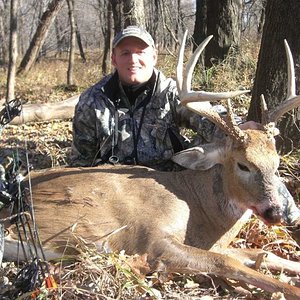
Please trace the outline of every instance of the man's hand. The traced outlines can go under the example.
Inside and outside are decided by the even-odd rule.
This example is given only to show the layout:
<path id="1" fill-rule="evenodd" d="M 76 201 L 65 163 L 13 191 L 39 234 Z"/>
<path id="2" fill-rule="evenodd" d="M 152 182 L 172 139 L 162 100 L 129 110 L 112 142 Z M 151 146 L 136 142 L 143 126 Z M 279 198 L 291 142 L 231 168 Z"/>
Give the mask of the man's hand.
<path id="1" fill-rule="evenodd" d="M 261 124 L 254 121 L 248 121 L 244 123 L 242 123 L 238 126 L 243 130 L 250 129 L 262 130 L 263 128 L 263 126 Z"/>
<path id="2" fill-rule="evenodd" d="M 244 123 L 242 123 L 238 126 L 243 130 L 251 129 L 256 130 L 263 130 L 266 128 L 263 125 L 254 121 L 248 121 Z M 272 132 L 274 136 L 280 135 L 279 134 L 280 132 L 278 128 L 275 127 L 275 123 L 273 128 L 273 125 L 272 128 Z"/>

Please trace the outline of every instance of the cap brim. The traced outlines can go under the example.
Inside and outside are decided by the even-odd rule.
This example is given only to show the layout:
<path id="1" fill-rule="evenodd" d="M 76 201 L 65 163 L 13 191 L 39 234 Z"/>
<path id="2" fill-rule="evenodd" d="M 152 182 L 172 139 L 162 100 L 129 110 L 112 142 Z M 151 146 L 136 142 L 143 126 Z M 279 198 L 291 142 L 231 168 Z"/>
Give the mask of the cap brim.
<path id="1" fill-rule="evenodd" d="M 139 39 L 149 46 L 150 46 L 154 47 L 154 44 L 150 42 L 145 39 L 144 39 L 138 35 L 130 34 L 131 35 L 126 35 L 121 37 L 119 40 L 114 43 L 113 48 L 115 48 L 120 42 L 126 38 L 130 37 L 134 37 Z"/>

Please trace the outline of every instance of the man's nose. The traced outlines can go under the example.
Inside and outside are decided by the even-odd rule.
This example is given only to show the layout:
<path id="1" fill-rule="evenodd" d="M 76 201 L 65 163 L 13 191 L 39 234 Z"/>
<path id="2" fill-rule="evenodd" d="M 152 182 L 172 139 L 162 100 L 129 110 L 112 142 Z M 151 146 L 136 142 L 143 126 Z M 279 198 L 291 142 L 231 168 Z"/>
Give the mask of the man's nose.
<path id="1" fill-rule="evenodd" d="M 138 61 L 138 54 L 136 53 L 130 53 L 132 54 L 128 57 L 130 57 L 130 61 L 134 61 L 132 62 Z"/>

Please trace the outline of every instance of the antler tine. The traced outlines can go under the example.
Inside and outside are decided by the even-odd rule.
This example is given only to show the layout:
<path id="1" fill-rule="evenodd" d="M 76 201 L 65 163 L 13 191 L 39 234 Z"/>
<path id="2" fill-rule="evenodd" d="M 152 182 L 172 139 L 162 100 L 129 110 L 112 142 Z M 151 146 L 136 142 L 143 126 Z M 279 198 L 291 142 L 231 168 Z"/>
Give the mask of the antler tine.
<path id="1" fill-rule="evenodd" d="M 229 129 L 229 134 L 234 137 L 235 140 L 241 143 L 245 143 L 247 138 L 247 134 L 241 129 L 239 127 L 234 117 L 233 109 L 232 108 L 230 99 L 227 99 L 227 114 L 226 119 L 227 119 L 226 123 Z"/>
<path id="2" fill-rule="evenodd" d="M 261 124 L 263 124 L 264 125 L 269 123 L 269 115 L 266 100 L 265 102 L 265 98 L 263 94 L 262 93 L 260 97 L 261 103 Z"/>
<path id="3" fill-rule="evenodd" d="M 213 35 L 210 35 L 199 45 L 189 60 L 186 67 L 186 70 L 183 76 L 183 91 L 187 93 L 191 90 L 191 85 L 193 72 L 196 64 L 199 58 L 199 57 L 211 39 L 212 39 Z"/>
<path id="4" fill-rule="evenodd" d="M 288 76 L 288 80 L 287 95 L 286 99 L 275 108 L 269 112 L 269 122 L 274 122 L 274 123 L 283 115 L 287 112 L 300 106 L 300 95 L 296 95 L 296 80 L 295 75 L 294 62 L 292 54 L 289 46 L 286 40 L 284 40 L 284 43 L 286 52 L 288 69 L 287 70 Z"/>
<path id="5" fill-rule="evenodd" d="M 221 129 L 225 132 L 228 133 L 229 131 L 229 129 L 226 123 L 225 119 L 222 118 L 215 110 L 211 109 L 206 109 L 201 102 L 190 102 L 185 105 L 189 108 L 188 109 L 196 113 L 201 115 L 201 116 L 205 117 L 215 124 Z"/>
<path id="6" fill-rule="evenodd" d="M 289 46 L 286 39 L 284 39 L 284 44 L 287 57 L 287 62 L 288 66 L 287 73 L 288 77 L 287 96 L 287 100 L 295 97 L 296 95 L 296 84 L 295 73 L 294 62 L 292 54 Z"/>
<path id="7" fill-rule="evenodd" d="M 197 48 L 191 57 L 187 64 L 185 71 L 183 71 L 183 65 L 185 44 L 187 36 L 187 30 L 184 34 L 179 53 L 177 68 L 177 87 L 182 105 L 184 105 L 189 109 L 200 115 L 207 117 L 208 119 L 219 127 L 234 139 L 239 142 L 244 142 L 246 135 L 236 124 L 232 111 L 229 98 L 238 96 L 249 92 L 250 90 L 225 92 L 218 93 L 201 91 L 192 91 L 191 88 L 192 75 L 197 61 L 204 49 L 213 36 L 211 35 L 206 38 Z M 227 104 L 228 115 L 225 121 L 216 111 L 212 110 L 209 101 L 215 101 L 223 99 L 228 99 L 228 106 Z"/>
<path id="8" fill-rule="evenodd" d="M 268 110 L 267 104 L 266 102 L 263 94 L 262 93 L 260 98 L 261 100 L 261 124 L 262 124 L 264 129 L 268 136 L 268 137 L 272 139 L 275 136 L 279 134 L 279 130 L 275 127 L 275 122 L 270 121 L 270 116 Z"/>
<path id="9" fill-rule="evenodd" d="M 186 40 L 187 34 L 188 31 L 185 31 L 182 42 L 180 48 L 179 52 L 177 65 L 176 72 L 176 80 L 178 93 L 181 94 L 182 90 L 183 76 L 183 69 L 184 53 Z"/>
<path id="10" fill-rule="evenodd" d="M 188 108 L 196 113 L 201 115 L 205 117 L 215 124 L 222 130 L 230 136 L 237 142 L 241 144 L 245 144 L 247 137 L 247 133 L 240 129 L 235 120 L 231 105 L 230 99 L 227 99 L 227 114 L 226 119 L 222 118 L 215 110 L 211 109 L 205 109 L 205 107 L 203 107 L 202 103 L 198 102 L 190 102 L 186 105 Z"/>
<path id="11" fill-rule="evenodd" d="M 183 65 L 185 44 L 187 36 L 187 31 L 186 31 L 183 38 L 180 49 L 179 54 L 177 66 L 177 78 L 176 76 L 177 83 L 177 87 L 180 97 L 182 105 L 185 105 L 190 102 L 201 102 L 216 101 L 229 98 L 238 96 L 249 92 L 249 90 L 240 91 L 220 92 L 220 93 L 201 91 L 191 91 L 191 87 L 192 75 L 197 61 L 200 55 L 203 51 L 206 46 L 213 36 L 211 35 L 206 38 L 197 48 L 189 60 L 185 71 L 183 73 Z"/>

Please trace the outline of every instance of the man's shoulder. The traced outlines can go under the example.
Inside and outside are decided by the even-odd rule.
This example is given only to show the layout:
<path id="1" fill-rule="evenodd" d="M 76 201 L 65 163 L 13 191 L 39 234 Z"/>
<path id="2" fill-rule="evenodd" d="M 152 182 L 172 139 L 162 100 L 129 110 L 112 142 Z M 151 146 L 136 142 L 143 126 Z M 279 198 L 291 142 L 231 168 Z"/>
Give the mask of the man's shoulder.
<path id="1" fill-rule="evenodd" d="M 171 78 L 167 78 L 162 72 L 158 71 L 158 76 L 157 85 L 155 93 L 156 104 L 153 104 L 162 107 L 166 105 L 171 101 L 172 101 L 177 98 L 177 94 L 176 82 L 175 80 Z"/>
<path id="2" fill-rule="evenodd" d="M 97 101 L 102 98 L 106 96 L 105 95 L 103 91 L 103 88 L 107 82 L 108 82 L 111 77 L 111 75 L 108 75 L 104 77 L 98 82 L 81 93 L 80 98 L 78 104 L 80 106 L 84 105 L 91 106 Z"/>
<path id="3" fill-rule="evenodd" d="M 158 81 L 157 82 L 158 88 L 160 92 L 166 90 L 172 91 L 176 91 L 176 82 L 173 78 L 169 77 L 166 77 L 162 72 L 155 69 L 155 71 L 157 74 Z"/>

